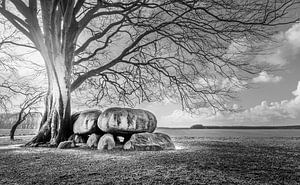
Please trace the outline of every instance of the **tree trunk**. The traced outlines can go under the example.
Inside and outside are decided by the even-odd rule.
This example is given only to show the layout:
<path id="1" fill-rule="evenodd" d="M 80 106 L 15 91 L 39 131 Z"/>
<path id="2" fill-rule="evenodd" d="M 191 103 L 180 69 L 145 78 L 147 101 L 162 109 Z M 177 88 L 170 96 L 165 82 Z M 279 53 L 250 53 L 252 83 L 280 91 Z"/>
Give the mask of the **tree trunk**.
<path id="1" fill-rule="evenodd" d="M 26 146 L 37 146 L 40 144 L 48 143 L 52 146 L 57 146 L 61 142 L 67 140 L 70 135 L 72 135 L 72 127 L 70 124 L 70 115 L 71 111 L 70 106 L 70 98 L 69 94 L 56 93 L 50 92 L 47 96 L 46 105 L 47 105 L 45 114 L 43 119 L 38 133 Z"/>
<path id="2" fill-rule="evenodd" d="M 10 140 L 14 140 L 14 135 L 15 131 L 18 126 L 19 125 L 24 121 L 27 115 L 26 113 L 23 117 L 24 109 L 22 108 L 18 115 L 18 119 L 14 125 L 12 127 L 10 131 Z"/>
<path id="3" fill-rule="evenodd" d="M 12 127 L 10 131 L 10 140 L 14 140 L 14 137 L 15 131 L 18 126 L 19 125 L 23 122 L 18 120 Z"/>
<path id="4" fill-rule="evenodd" d="M 69 136 L 73 133 L 71 124 L 70 119 L 71 110 L 70 101 L 70 83 L 71 77 L 67 70 L 63 59 L 55 62 L 56 65 L 52 65 L 48 72 L 48 80 L 49 86 L 47 95 L 46 100 L 46 108 L 38 134 L 28 143 L 27 142 L 26 146 L 37 146 L 40 144 L 48 143 L 52 146 L 58 146 L 59 143 L 68 139 Z"/>

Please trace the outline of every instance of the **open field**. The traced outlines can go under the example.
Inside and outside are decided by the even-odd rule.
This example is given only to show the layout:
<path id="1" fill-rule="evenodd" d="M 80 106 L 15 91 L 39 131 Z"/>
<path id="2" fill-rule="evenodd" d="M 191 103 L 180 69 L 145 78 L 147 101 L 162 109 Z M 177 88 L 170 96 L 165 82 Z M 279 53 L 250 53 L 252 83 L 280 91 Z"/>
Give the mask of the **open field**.
<path id="1" fill-rule="evenodd" d="M 211 137 L 177 136 L 171 135 L 176 145 L 177 150 L 171 151 L 160 151 L 130 152 L 117 149 L 112 151 L 100 152 L 96 150 L 79 148 L 62 150 L 51 148 L 24 148 L 16 146 L 15 144 L 23 143 L 31 137 L 18 136 L 16 142 L 10 142 L 7 137 L 0 137 L 0 180 L 0 184 L 119 184 L 247 184 L 251 185 L 256 184 L 282 184 L 293 185 L 300 184 L 300 137 L 290 136 L 292 137 Z"/>

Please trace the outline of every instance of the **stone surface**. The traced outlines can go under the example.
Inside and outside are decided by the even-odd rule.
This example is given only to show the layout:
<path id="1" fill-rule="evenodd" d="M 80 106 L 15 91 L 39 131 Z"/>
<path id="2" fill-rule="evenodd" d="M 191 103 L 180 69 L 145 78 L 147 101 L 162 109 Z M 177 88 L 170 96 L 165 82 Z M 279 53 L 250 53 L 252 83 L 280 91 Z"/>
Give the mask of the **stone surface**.
<path id="1" fill-rule="evenodd" d="M 175 145 L 174 144 L 169 136 L 163 133 L 140 133 L 136 134 L 133 134 L 130 139 L 131 140 L 127 141 L 123 147 L 126 150 L 155 150 L 153 151 L 160 150 L 170 150 L 175 149 Z"/>
<path id="2" fill-rule="evenodd" d="M 80 112 L 76 112 L 72 113 L 71 118 L 70 116 L 70 121 L 72 125 L 73 125 L 78 118 L 80 114 L 82 111 L 78 111 Z"/>
<path id="3" fill-rule="evenodd" d="M 98 126 L 102 131 L 115 134 L 132 134 L 136 133 L 149 132 L 149 133 L 153 132 L 156 128 L 157 124 L 157 120 L 155 116 L 151 112 L 144 110 L 140 109 L 120 108 L 110 108 L 106 110 L 99 116 L 98 121 Z"/>
<path id="4" fill-rule="evenodd" d="M 75 146 L 75 145 L 74 141 L 63 141 L 65 142 L 61 142 L 58 146 L 57 148 L 59 149 L 63 149 L 74 148 Z"/>
<path id="5" fill-rule="evenodd" d="M 72 134 L 69 138 L 68 140 L 70 141 L 74 141 L 77 145 L 77 143 L 86 143 L 87 139 L 86 140 L 86 136 L 77 134 Z"/>
<path id="6" fill-rule="evenodd" d="M 97 148 L 99 150 L 110 150 L 114 148 L 115 148 L 116 142 L 115 144 L 114 137 L 114 136 L 110 134 L 104 134 L 104 135 L 100 137 Z"/>
<path id="7" fill-rule="evenodd" d="M 88 111 L 83 111 L 78 115 L 78 113 L 74 113 L 77 114 L 78 116 L 78 118 L 76 120 L 73 125 L 73 132 L 76 134 L 86 134 L 97 133 L 101 132 L 97 125 L 97 121 L 99 116 L 101 113 L 101 111 L 97 110 L 86 110 Z"/>
<path id="8" fill-rule="evenodd" d="M 75 143 L 86 143 L 87 139 L 82 135 L 80 135 L 76 134 L 74 139 Z"/>
<path id="9" fill-rule="evenodd" d="M 91 147 L 92 148 L 97 148 L 98 143 L 100 138 L 100 135 L 96 134 L 91 134 L 88 139 L 87 142 L 87 146 Z"/>

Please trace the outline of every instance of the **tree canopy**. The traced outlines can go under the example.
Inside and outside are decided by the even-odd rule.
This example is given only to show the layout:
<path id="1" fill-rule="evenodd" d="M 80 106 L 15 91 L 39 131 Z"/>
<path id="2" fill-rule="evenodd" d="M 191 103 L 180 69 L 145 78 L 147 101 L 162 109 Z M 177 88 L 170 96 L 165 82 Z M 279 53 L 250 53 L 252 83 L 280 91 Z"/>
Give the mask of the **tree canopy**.
<path id="1" fill-rule="evenodd" d="M 135 1 L 38 1 L 34 0 L 24 1 L 13 0 L 9 1 L 3 0 L 0 12 L 34 44 L 27 46 L 38 49 L 45 56 L 47 52 L 57 53 L 70 47 L 75 47 L 66 55 L 70 55 L 72 63 L 72 91 L 79 87 L 82 83 L 87 82 L 98 90 L 93 92 L 94 103 L 103 100 L 115 102 L 121 101 L 130 104 L 134 102 L 153 101 L 166 97 L 175 97 L 183 103 L 188 108 L 200 101 L 202 107 L 205 103 L 220 108 L 219 101 L 235 90 L 232 86 L 222 86 L 222 79 L 226 78 L 235 82 L 246 77 L 244 72 L 252 74 L 260 72 L 262 66 L 240 57 L 234 57 L 237 52 L 241 54 L 237 45 L 236 51 L 229 51 L 228 47 L 232 44 L 252 46 L 263 39 L 268 39 L 272 35 L 275 26 L 294 22 L 297 19 L 289 19 L 288 12 L 296 1 L 291 0 L 279 1 L 258 1 L 252 0 L 242 1 L 176 1 L 172 0 L 162 1 L 149 0 Z M 247 50 L 248 54 L 252 51 Z M 242 38 L 243 42 L 239 43 Z"/>

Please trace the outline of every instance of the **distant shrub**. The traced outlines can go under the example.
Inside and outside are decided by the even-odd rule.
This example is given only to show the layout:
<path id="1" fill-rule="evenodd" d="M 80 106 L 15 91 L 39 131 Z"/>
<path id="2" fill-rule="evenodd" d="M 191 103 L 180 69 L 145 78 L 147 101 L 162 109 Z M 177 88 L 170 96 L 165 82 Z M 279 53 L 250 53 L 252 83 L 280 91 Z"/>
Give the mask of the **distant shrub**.
<path id="1" fill-rule="evenodd" d="M 203 125 L 199 124 L 195 125 L 194 125 L 189 128 L 193 129 L 201 129 L 205 128 Z"/>

